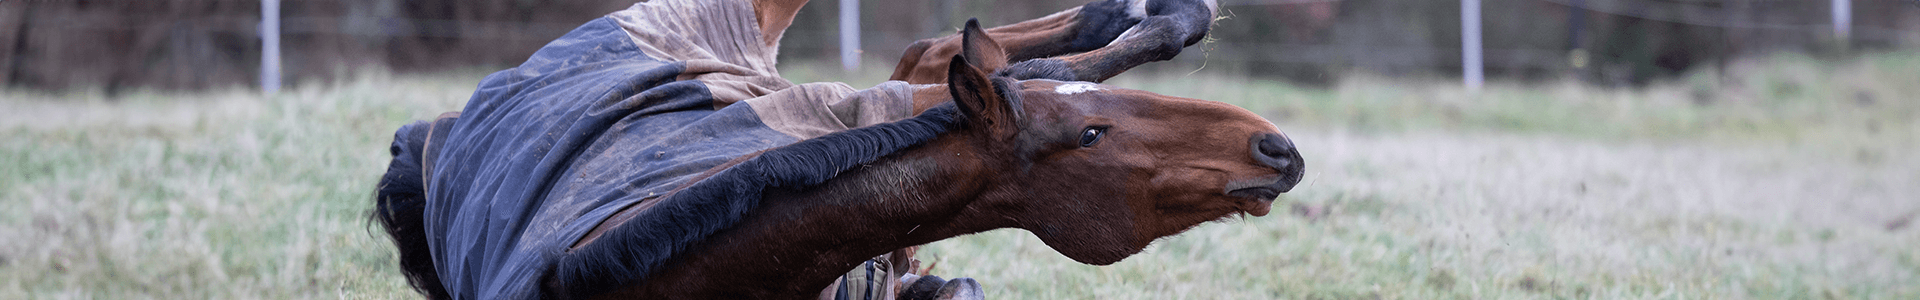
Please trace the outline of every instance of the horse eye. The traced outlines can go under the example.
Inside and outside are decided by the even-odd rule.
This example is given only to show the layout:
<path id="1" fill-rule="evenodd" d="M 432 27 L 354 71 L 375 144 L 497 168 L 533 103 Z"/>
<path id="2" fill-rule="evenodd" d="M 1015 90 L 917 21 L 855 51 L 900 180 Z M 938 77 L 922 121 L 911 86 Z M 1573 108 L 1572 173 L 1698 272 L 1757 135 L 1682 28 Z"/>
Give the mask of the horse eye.
<path id="1" fill-rule="evenodd" d="M 1089 127 L 1084 129 L 1080 138 L 1080 147 L 1090 147 L 1099 141 L 1103 135 L 1105 128 L 1097 127 Z"/>

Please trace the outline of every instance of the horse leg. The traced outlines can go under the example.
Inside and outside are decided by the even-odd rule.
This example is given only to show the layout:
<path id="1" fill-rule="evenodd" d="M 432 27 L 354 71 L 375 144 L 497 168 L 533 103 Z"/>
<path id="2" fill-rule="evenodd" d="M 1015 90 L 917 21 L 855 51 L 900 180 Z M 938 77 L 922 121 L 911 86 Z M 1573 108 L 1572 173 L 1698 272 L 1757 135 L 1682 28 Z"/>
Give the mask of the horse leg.
<path id="1" fill-rule="evenodd" d="M 1052 56 L 1097 48 L 1130 26 L 1123 18 L 1116 20 L 1115 16 L 1124 16 L 1124 8 L 1115 6 L 1111 0 L 1091 3 L 1039 18 L 1013 24 L 984 29 L 989 39 L 997 41 L 1007 55 L 1007 61 L 1015 62 L 1029 59 Z M 889 80 L 900 80 L 916 84 L 934 84 L 945 83 L 950 58 L 963 50 L 962 34 L 957 32 L 947 36 L 920 40 L 908 45 Z M 982 65 L 982 69 L 992 71 L 1004 66 Z"/>
<path id="2" fill-rule="evenodd" d="M 1217 3 L 1210 0 L 1108 0 L 1090 3 L 1040 18 L 988 29 L 986 33 L 1004 49 L 1011 65 L 1005 75 L 1021 79 L 1044 78 L 1064 80 L 1100 81 L 1146 62 L 1170 59 L 1184 46 L 1198 43 L 1210 27 Z M 960 33 L 948 36 L 917 41 L 908 47 L 890 79 L 919 84 L 945 83 L 948 60 L 963 49 Z M 992 72 L 1000 66 L 979 66 Z"/>
<path id="3" fill-rule="evenodd" d="M 1143 11 L 1146 16 L 1104 47 L 1081 53 L 1059 57 L 1027 60 L 1010 66 L 998 74 L 1019 79 L 1044 78 L 1062 80 L 1101 82 L 1132 68 L 1147 63 L 1172 59 L 1185 47 L 1197 43 L 1204 38 L 1212 23 L 1218 5 L 1212 1 L 1194 0 L 1144 0 Z"/>

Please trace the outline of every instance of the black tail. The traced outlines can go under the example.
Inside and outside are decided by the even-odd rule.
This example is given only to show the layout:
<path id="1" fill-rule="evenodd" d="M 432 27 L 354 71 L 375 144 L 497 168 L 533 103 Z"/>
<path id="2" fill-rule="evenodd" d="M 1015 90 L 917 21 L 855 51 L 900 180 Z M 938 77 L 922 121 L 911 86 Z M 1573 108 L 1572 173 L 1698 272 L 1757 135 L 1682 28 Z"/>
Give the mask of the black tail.
<path id="1" fill-rule="evenodd" d="M 396 132 L 390 151 L 393 157 L 386 172 L 379 182 L 375 197 L 375 207 L 370 217 L 379 223 L 392 238 L 399 251 L 399 264 L 412 286 L 431 299 L 451 299 L 450 295 L 441 282 L 434 265 L 425 231 L 424 212 L 426 202 L 422 169 L 422 151 L 432 124 L 422 121 L 403 126 Z"/>

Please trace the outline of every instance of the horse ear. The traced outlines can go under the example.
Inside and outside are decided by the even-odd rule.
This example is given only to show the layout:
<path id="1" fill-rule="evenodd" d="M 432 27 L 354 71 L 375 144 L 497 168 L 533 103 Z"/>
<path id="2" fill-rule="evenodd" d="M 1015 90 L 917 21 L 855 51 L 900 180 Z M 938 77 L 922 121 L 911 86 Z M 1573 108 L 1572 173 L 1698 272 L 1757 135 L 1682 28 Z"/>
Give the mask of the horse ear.
<path id="1" fill-rule="evenodd" d="M 961 55 L 966 57 L 966 62 L 970 63 L 976 68 L 989 72 L 1000 70 L 1008 64 L 1008 56 L 1005 50 L 981 28 L 976 18 L 970 18 L 962 31 L 962 48 Z"/>
<path id="2" fill-rule="evenodd" d="M 970 65 L 969 60 L 965 55 L 954 55 L 948 69 L 948 90 L 957 106 L 968 118 L 970 124 L 977 128 L 988 128 L 995 131 L 1010 132 L 1013 128 L 1014 112 L 1010 102 L 998 93 L 992 82 L 984 72 Z"/>

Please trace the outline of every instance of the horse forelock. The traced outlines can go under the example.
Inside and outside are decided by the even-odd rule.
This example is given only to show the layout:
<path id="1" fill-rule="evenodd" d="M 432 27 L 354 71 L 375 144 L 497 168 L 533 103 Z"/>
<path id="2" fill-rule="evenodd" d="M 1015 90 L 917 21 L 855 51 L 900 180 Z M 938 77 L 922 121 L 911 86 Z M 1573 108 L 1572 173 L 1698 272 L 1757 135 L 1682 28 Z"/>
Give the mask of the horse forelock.
<path id="1" fill-rule="evenodd" d="M 1020 94 L 1021 86 L 1020 82 L 1011 78 L 995 76 L 990 79 L 996 92 L 1007 100 L 1016 121 L 1022 120 L 1026 119 L 1026 115 L 1023 98 Z"/>
<path id="2" fill-rule="evenodd" d="M 931 108 L 912 118 L 829 134 L 769 150 L 669 194 L 645 212 L 610 230 L 593 242 L 564 255 L 549 276 L 560 297 L 581 298 L 641 282 L 684 250 L 737 223 L 746 213 L 758 207 L 766 187 L 801 188 L 823 184 L 843 172 L 932 140 L 965 124 L 964 117 L 952 103 Z M 863 182 L 854 185 L 892 184 L 880 182 Z"/>

